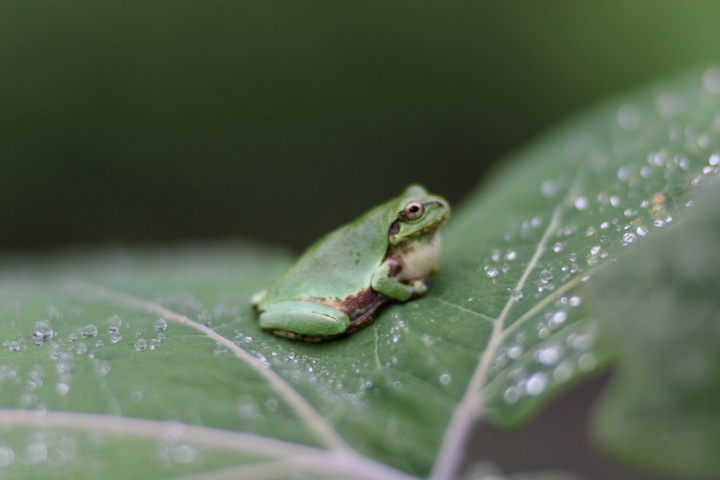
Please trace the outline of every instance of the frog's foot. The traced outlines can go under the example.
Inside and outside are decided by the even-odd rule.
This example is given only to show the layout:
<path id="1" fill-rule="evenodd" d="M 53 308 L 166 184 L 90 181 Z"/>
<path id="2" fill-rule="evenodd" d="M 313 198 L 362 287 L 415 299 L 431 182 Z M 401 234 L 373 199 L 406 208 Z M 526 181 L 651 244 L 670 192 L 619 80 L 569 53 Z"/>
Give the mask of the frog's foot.
<path id="1" fill-rule="evenodd" d="M 413 291 L 413 296 L 415 297 L 424 295 L 428 292 L 428 288 L 423 277 L 422 279 L 418 279 L 410 281 L 409 284 Z"/>
<path id="2" fill-rule="evenodd" d="M 259 322 L 262 328 L 278 335 L 309 341 L 319 341 L 340 335 L 346 332 L 350 324 L 350 320 L 347 314 L 330 306 L 310 301 L 291 300 L 275 304 L 269 307 L 260 315 Z"/>
<path id="3" fill-rule="evenodd" d="M 251 298 L 251 303 L 253 307 L 257 310 L 265 298 L 267 294 L 267 289 L 264 289 L 254 294 Z"/>

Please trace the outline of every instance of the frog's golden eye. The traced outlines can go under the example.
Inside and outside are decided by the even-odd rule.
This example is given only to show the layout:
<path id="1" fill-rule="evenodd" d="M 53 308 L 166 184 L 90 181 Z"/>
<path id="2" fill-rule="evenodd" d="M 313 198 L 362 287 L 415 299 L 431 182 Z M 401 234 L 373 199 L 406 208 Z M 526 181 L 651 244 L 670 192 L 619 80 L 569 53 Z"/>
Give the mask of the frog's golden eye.
<path id="1" fill-rule="evenodd" d="M 414 201 L 407 204 L 404 209 L 403 212 L 406 218 L 410 220 L 415 220 L 419 218 L 424 214 L 424 207 L 420 202 Z"/>

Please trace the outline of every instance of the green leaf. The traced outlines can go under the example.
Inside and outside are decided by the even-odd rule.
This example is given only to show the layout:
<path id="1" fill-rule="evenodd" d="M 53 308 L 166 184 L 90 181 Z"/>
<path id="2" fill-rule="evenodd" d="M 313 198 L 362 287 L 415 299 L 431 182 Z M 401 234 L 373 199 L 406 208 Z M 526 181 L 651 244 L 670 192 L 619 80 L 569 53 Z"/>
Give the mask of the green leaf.
<path id="1" fill-rule="evenodd" d="M 0 353 L 0 468 L 19 477 L 63 475 L 74 478 L 160 478 L 203 473 L 242 478 L 284 478 L 297 471 L 318 478 L 406 479 L 429 475 L 434 480 L 454 479 L 472 425 L 479 415 L 506 426 L 520 422 L 571 381 L 592 372 L 609 358 L 611 349 L 596 348 L 597 328 L 579 286 L 623 251 L 633 249 L 682 220 L 697 184 L 717 175 L 715 157 L 719 147 L 720 73 L 710 69 L 640 92 L 590 111 L 519 154 L 463 205 L 445 229 L 442 271 L 432 280 L 427 297 L 386 307 L 372 325 L 350 337 L 321 344 L 305 344 L 260 332 L 247 298 L 282 272 L 291 262 L 285 254 L 249 244 L 70 252 L 44 258 L 5 258 L 0 267 L 0 326 L 6 347 Z M 111 333 L 119 317 L 123 326 Z M 45 336 L 48 321 L 54 334 Z"/>
<path id="2" fill-rule="evenodd" d="M 713 474 L 720 472 L 720 383 L 720 229 L 720 184 L 715 183 L 705 195 L 698 198 L 693 214 L 667 234 L 650 240 L 641 248 L 624 255 L 618 263 L 600 274 L 593 284 L 593 302 L 602 307 L 596 310 L 607 329 L 608 341 L 617 348 L 621 361 L 617 380 L 606 396 L 594 424 L 608 448 L 633 460 L 663 468 L 667 471 Z"/>

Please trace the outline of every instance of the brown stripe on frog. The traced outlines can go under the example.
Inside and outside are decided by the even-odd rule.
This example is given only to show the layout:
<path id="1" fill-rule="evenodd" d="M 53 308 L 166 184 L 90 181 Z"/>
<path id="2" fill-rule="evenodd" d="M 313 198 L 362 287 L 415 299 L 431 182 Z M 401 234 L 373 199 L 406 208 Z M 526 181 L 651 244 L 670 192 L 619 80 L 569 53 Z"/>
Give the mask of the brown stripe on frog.
<path id="1" fill-rule="evenodd" d="M 343 299 L 331 298 L 301 298 L 298 300 L 308 300 L 327 305 L 346 313 L 349 317 L 352 325 L 354 321 L 368 312 L 372 313 L 380 306 L 387 301 L 386 297 L 375 291 L 371 287 L 367 287 L 360 290 L 357 294 L 351 295 Z"/>

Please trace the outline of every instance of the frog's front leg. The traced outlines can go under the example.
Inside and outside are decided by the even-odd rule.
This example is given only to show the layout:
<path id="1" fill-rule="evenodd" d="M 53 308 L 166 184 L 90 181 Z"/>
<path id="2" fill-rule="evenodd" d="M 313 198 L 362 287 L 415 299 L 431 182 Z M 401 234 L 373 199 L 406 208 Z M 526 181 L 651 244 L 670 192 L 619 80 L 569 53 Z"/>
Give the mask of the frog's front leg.
<path id="1" fill-rule="evenodd" d="M 374 273 L 371 280 L 371 285 L 374 290 L 394 300 L 404 302 L 414 297 L 424 295 L 427 291 L 427 287 L 422 279 L 412 280 L 408 285 L 397 281 L 390 277 L 393 265 L 392 261 L 386 260 Z"/>
<path id="2" fill-rule="evenodd" d="M 259 320 L 260 325 L 263 329 L 293 333 L 300 336 L 319 337 L 335 336 L 345 332 L 350 324 L 350 320 L 347 314 L 330 306 L 311 301 L 291 300 L 271 305 L 260 315 Z"/>

